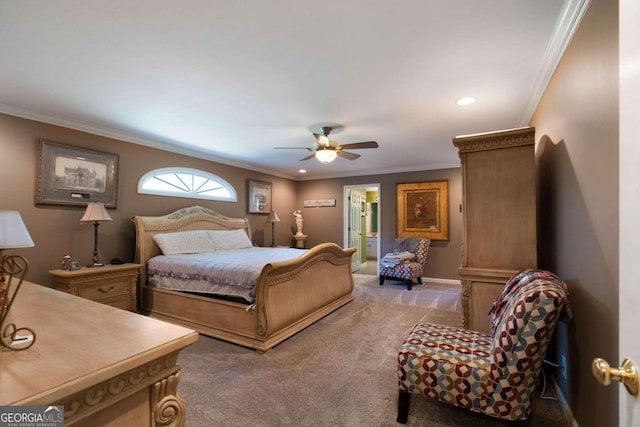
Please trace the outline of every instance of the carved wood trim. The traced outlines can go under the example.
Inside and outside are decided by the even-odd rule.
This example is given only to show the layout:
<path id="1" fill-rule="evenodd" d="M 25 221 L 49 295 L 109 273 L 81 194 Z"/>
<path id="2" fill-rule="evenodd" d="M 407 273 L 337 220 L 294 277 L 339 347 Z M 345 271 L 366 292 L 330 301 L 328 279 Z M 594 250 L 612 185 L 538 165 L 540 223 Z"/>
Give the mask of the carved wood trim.
<path id="1" fill-rule="evenodd" d="M 531 145 L 535 145 L 535 128 L 531 127 L 516 129 L 506 131 L 457 137 L 453 139 L 454 146 L 458 148 L 460 154 L 472 152 L 521 146 Z"/>
<path id="2" fill-rule="evenodd" d="M 184 427 L 185 423 L 185 411 L 183 402 L 177 393 L 177 387 L 179 382 L 180 374 L 179 372 L 154 384 L 151 389 L 151 423 L 152 427 L 163 427 L 167 426 L 176 427 Z"/>
<path id="3" fill-rule="evenodd" d="M 176 365 L 178 352 L 174 352 L 112 378 L 97 385 L 70 396 L 60 403 L 64 405 L 65 423 L 70 424 L 84 418 L 105 408 L 143 388 L 147 387 L 161 375 L 165 376 L 173 374 L 180 368 Z"/>
<path id="4" fill-rule="evenodd" d="M 462 286 L 460 295 L 461 299 L 462 313 L 461 324 L 462 328 L 467 329 L 469 324 L 470 314 L 470 308 L 472 289 L 472 280 L 461 280 L 461 284 Z"/>

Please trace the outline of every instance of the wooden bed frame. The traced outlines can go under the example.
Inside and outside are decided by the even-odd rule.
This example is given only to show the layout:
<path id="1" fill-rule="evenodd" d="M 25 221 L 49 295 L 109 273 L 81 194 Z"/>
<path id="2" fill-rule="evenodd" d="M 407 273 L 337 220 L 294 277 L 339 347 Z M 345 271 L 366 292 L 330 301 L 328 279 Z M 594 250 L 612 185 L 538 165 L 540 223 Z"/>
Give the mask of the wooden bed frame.
<path id="1" fill-rule="evenodd" d="M 242 229 L 251 237 L 248 220 L 243 218 L 230 218 L 203 207 L 193 206 L 159 217 L 133 216 L 136 229 L 136 241 L 135 262 L 142 264 L 139 297 L 139 311 L 143 314 L 185 326 L 207 335 L 261 351 L 266 351 L 345 304 L 352 300 L 353 278 L 351 271 L 351 257 L 356 248 L 343 249 L 334 243 L 323 243 L 312 248 L 297 259 L 267 264 L 260 275 L 256 291 L 256 300 L 254 306 L 186 293 L 161 289 L 148 286 L 146 264 L 149 259 L 162 253 L 153 239 L 154 234 L 181 231 L 206 229 L 211 230 Z"/>

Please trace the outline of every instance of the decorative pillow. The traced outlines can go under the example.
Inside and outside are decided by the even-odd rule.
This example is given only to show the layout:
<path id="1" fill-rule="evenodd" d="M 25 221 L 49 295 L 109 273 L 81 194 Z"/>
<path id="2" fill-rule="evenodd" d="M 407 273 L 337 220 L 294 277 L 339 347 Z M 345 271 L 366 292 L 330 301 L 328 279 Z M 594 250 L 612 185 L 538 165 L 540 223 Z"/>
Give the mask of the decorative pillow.
<path id="1" fill-rule="evenodd" d="M 251 241 L 243 229 L 236 229 L 232 230 L 209 230 L 208 233 L 214 247 L 217 250 L 236 249 L 249 248 L 253 246 Z"/>
<path id="2" fill-rule="evenodd" d="M 157 234 L 152 237 L 165 255 L 199 253 L 217 250 L 216 249 L 206 230 L 196 230 L 190 231 Z"/>

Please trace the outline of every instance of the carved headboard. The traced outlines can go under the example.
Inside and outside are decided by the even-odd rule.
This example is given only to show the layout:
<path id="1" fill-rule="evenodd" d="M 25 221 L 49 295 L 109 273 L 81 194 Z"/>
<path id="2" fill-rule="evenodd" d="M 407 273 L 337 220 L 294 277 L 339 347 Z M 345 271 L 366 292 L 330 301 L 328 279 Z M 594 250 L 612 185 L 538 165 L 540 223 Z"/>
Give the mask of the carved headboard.
<path id="1" fill-rule="evenodd" d="M 251 232 L 249 223 L 246 218 L 231 218 L 206 208 L 198 206 L 192 206 L 161 216 L 135 216 L 131 219 L 135 223 L 136 236 L 135 262 L 142 264 L 140 283 L 144 285 L 147 281 L 146 263 L 152 257 L 163 253 L 152 238 L 155 234 L 194 230 L 219 230 L 244 229 L 251 240 Z"/>

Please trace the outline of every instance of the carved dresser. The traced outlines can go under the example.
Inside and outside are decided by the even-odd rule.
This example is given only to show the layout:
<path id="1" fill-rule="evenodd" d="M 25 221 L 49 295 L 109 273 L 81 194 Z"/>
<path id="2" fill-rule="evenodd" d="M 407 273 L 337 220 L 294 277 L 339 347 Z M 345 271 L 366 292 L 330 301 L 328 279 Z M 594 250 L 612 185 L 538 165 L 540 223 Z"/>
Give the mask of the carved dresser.
<path id="1" fill-rule="evenodd" d="M 176 364 L 179 351 L 198 340 L 198 334 L 192 330 L 119 309 L 28 282 L 24 282 L 9 314 L 8 323 L 15 323 L 16 327 L 28 327 L 36 333 L 35 343 L 24 351 L 0 351 L 0 405 L 26 406 L 45 405 L 64 405 L 65 426 L 184 426 L 184 405 L 177 393 L 180 369 Z"/>

